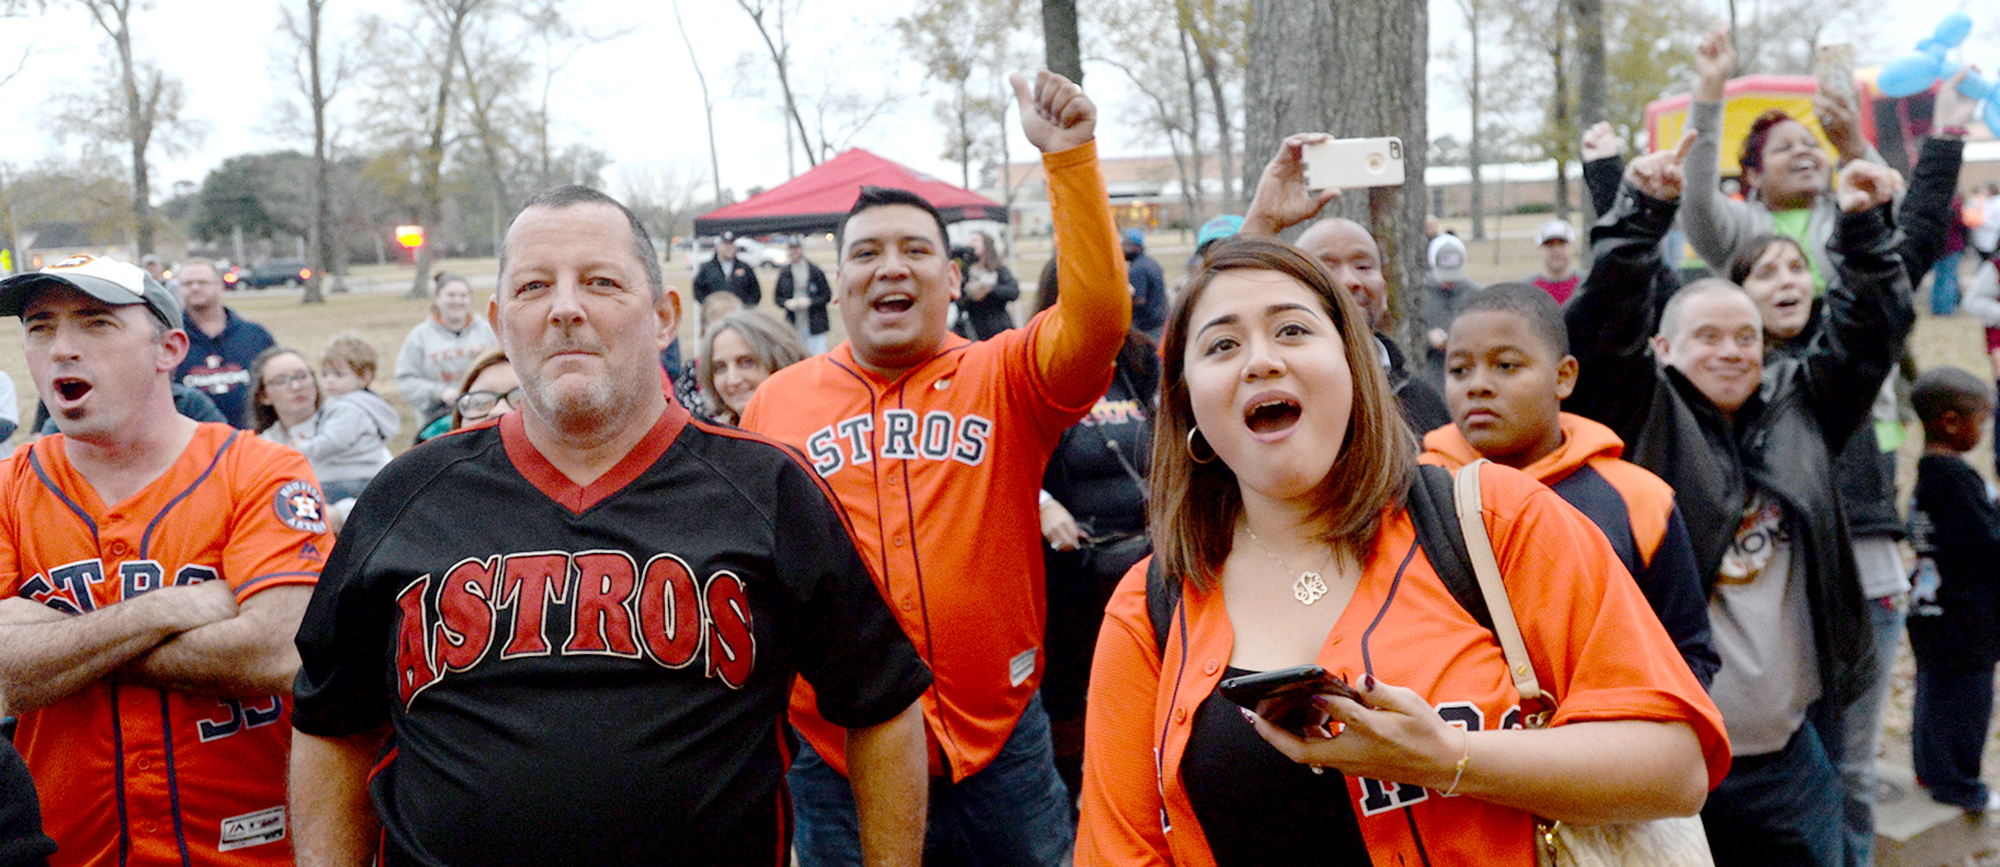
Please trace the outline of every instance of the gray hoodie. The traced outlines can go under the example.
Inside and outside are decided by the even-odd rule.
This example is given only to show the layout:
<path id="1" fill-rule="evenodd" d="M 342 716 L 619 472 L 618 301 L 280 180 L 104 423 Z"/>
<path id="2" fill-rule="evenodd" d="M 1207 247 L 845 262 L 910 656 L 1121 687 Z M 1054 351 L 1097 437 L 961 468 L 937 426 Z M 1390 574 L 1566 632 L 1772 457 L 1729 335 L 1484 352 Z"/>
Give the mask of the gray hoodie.
<path id="1" fill-rule="evenodd" d="M 307 457 L 321 483 L 370 480 L 392 457 L 386 443 L 400 431 L 400 418 L 388 400 L 366 388 L 327 399 L 313 416 L 290 433 L 305 436 L 302 440 L 287 442 Z M 265 436 L 286 443 L 284 433 L 272 437 L 276 425 Z"/>
<path id="2" fill-rule="evenodd" d="M 432 315 L 413 328 L 401 347 L 395 371 L 395 383 L 405 400 L 420 415 L 419 427 L 450 413 L 451 407 L 442 398 L 447 387 L 462 387 L 462 375 L 480 355 L 498 345 L 497 335 L 482 316 L 473 315 L 464 329 L 452 331 Z"/>

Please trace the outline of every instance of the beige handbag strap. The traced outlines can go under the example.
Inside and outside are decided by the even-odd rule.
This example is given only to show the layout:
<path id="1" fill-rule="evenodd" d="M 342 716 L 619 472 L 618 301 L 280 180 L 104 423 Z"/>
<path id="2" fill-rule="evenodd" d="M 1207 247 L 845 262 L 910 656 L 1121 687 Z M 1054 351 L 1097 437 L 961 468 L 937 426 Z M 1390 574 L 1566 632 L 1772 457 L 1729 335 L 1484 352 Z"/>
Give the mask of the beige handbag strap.
<path id="1" fill-rule="evenodd" d="M 1535 702 L 1553 708 L 1553 701 L 1540 688 L 1531 659 L 1525 647 L 1484 521 L 1480 477 L 1481 466 L 1489 461 L 1482 458 L 1464 466 L 1455 474 L 1455 507 L 1470 559 L 1492 620 L 1492 629 L 1502 648 L 1513 682 L 1521 697 L 1524 711 Z"/>

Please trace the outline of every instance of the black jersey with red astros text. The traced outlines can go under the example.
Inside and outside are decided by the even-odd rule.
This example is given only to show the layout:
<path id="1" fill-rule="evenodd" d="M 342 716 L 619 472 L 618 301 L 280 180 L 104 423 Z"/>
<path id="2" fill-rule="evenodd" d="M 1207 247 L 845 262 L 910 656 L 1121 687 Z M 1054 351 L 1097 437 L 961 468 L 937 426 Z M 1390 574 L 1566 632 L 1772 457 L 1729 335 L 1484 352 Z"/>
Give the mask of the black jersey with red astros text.
<path id="1" fill-rule="evenodd" d="M 693 420 L 676 404 L 622 462 L 589 486 L 577 487 L 533 448 L 516 412 L 497 423 L 425 443 L 386 467 L 355 507 L 302 626 L 294 724 L 302 732 L 331 738 L 393 725 L 390 750 L 370 780 L 387 864 L 787 864 L 790 817 L 782 776 L 791 758 L 783 719 L 794 674 L 813 683 L 826 717 L 850 728 L 880 724 L 907 708 L 931 682 L 927 671 L 890 615 L 824 486 L 793 455 L 748 434 Z"/>

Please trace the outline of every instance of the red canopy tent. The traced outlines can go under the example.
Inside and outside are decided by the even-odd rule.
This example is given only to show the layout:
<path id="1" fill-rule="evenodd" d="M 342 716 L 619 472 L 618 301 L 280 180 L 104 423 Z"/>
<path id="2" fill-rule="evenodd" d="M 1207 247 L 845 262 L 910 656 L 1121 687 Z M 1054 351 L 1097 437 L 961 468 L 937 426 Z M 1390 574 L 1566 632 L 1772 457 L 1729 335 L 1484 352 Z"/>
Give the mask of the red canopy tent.
<path id="1" fill-rule="evenodd" d="M 922 196 L 941 212 L 947 222 L 971 219 L 1006 220 L 1006 207 L 985 197 L 924 174 L 859 148 L 853 148 L 774 188 L 740 202 L 706 213 L 695 220 L 695 235 L 712 236 L 726 232 L 747 235 L 833 231 L 852 206 L 863 185 L 903 188 Z"/>

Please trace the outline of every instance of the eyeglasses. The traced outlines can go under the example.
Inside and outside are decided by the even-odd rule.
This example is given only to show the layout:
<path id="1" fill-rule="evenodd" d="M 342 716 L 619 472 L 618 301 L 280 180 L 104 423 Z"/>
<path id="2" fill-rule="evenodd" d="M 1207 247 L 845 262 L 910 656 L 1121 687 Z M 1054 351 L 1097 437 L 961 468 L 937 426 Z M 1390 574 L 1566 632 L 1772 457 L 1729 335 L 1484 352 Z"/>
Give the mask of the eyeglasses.
<path id="1" fill-rule="evenodd" d="M 493 409 L 499 401 L 504 399 L 511 407 L 519 405 L 523 392 L 522 387 L 518 386 L 504 393 L 489 391 L 476 391 L 465 393 L 457 398 L 456 407 L 461 416 L 482 417 Z"/>
<path id="2" fill-rule="evenodd" d="M 308 371 L 303 371 L 291 375 L 274 378 L 267 378 L 263 380 L 266 390 L 276 390 L 286 388 L 295 387 L 312 383 L 313 379 L 312 374 Z"/>

